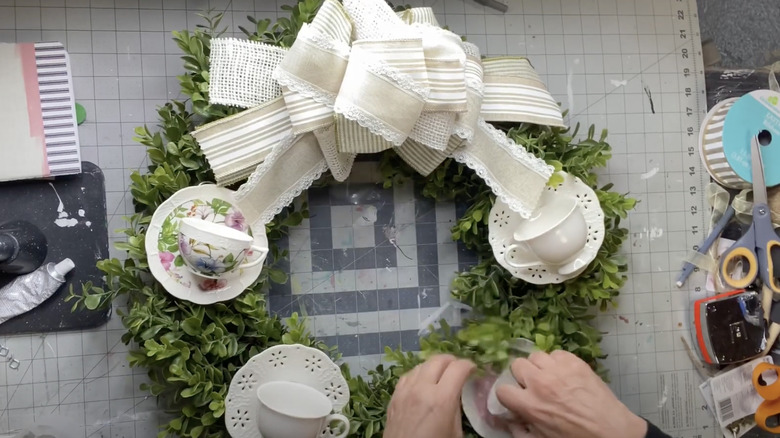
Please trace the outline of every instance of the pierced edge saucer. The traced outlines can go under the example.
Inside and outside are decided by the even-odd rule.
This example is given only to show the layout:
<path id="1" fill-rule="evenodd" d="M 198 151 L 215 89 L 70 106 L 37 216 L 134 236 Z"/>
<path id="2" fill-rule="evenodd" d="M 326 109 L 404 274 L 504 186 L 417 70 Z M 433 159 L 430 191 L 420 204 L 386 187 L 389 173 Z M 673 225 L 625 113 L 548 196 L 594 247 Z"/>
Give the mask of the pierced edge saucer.
<path id="1" fill-rule="evenodd" d="M 145 245 L 149 267 L 153 275 L 163 286 L 174 297 L 202 305 L 206 305 L 229 300 L 235 298 L 255 282 L 263 268 L 263 262 L 251 268 L 240 269 L 240 272 L 227 274 L 223 277 L 228 283 L 226 287 L 211 291 L 200 290 L 197 285 L 198 277 L 186 269 L 181 270 L 182 274 L 189 280 L 189 287 L 175 280 L 171 276 L 161 263 L 159 256 L 158 242 L 163 223 L 176 207 L 198 198 L 218 198 L 229 202 L 234 208 L 238 209 L 234 197 L 234 191 L 211 184 L 188 187 L 180 190 L 159 206 L 153 215 L 145 235 Z M 264 228 L 260 230 L 252 230 L 255 245 L 267 247 L 268 243 Z"/>
<path id="2" fill-rule="evenodd" d="M 503 430 L 497 429 L 489 425 L 480 414 L 479 409 L 476 405 L 477 393 L 477 378 L 473 378 L 468 379 L 462 390 L 461 397 L 461 402 L 464 412 L 470 423 L 479 436 L 486 438 L 512 438 L 511 434 Z M 484 409 L 487 411 L 487 407 Z"/>
<path id="3" fill-rule="evenodd" d="M 514 213 L 498 198 L 491 209 L 489 221 L 489 239 L 496 261 L 515 277 L 534 284 L 556 284 L 576 277 L 584 271 L 597 255 L 605 236 L 604 215 L 595 192 L 578 178 L 564 172 L 558 172 L 564 176 L 564 181 L 556 187 L 545 188 L 576 199 L 588 226 L 588 236 L 585 246 L 578 256 L 583 258 L 584 263 L 583 267 L 568 275 L 557 274 L 557 266 L 544 263 L 540 261 L 535 265 L 523 268 L 516 268 L 508 265 L 504 259 L 504 250 L 514 242 L 512 230 L 516 228 L 518 222 L 524 220 Z"/>
<path id="4" fill-rule="evenodd" d="M 289 381 L 307 385 L 321 392 L 329 398 L 333 405 L 333 412 L 341 412 L 350 399 L 350 391 L 339 367 L 323 352 L 317 349 L 297 344 L 273 346 L 254 356 L 241 368 L 236 372 L 231 382 L 225 402 L 225 411 L 224 416 L 227 429 L 232 438 L 263 438 L 256 426 L 256 416 L 260 406 L 256 396 L 256 390 L 260 385 L 272 381 Z M 327 426 L 317 438 L 329 438 L 337 434 Z"/>

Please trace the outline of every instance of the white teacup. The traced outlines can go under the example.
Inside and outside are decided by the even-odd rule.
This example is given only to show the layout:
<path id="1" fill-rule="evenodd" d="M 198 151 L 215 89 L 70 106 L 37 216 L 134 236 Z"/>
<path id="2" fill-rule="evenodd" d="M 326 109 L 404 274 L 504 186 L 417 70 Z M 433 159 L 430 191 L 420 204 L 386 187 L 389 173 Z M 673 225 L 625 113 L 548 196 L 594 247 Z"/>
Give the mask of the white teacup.
<path id="1" fill-rule="evenodd" d="M 187 268 L 197 275 L 214 278 L 238 268 L 249 268 L 257 265 L 262 262 L 269 249 L 254 245 L 254 238 L 248 234 L 222 224 L 195 218 L 183 218 L 180 225 L 178 242 L 180 253 Z M 255 260 L 248 261 L 247 256 L 251 250 Z"/>
<path id="2" fill-rule="evenodd" d="M 560 196 L 553 196 L 539 210 L 535 216 L 524 222 L 515 232 L 513 237 L 516 243 L 508 246 L 505 252 L 505 260 L 508 265 L 517 268 L 527 267 L 537 264 L 538 260 L 528 260 L 516 261 L 517 257 L 509 256 L 514 252 L 532 252 L 540 261 L 554 265 L 560 265 L 568 263 L 584 248 L 587 238 L 587 224 L 575 198 Z"/>
<path id="3" fill-rule="evenodd" d="M 261 385 L 256 392 L 259 402 L 259 410 L 257 418 L 257 425 L 263 438 L 318 438 L 327 425 L 334 421 L 344 423 L 341 432 L 333 437 L 338 438 L 346 437 L 349 431 L 349 420 L 341 414 L 331 414 L 333 407 L 328 397 L 315 389 L 303 384 L 285 381 L 275 381 Z"/>

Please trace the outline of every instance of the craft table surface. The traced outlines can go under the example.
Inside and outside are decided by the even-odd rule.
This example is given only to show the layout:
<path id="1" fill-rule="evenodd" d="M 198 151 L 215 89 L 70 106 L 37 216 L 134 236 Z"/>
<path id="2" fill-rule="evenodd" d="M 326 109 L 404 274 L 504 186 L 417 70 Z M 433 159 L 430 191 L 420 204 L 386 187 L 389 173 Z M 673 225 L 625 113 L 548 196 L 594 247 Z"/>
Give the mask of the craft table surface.
<path id="1" fill-rule="evenodd" d="M 103 285 L 102 272 L 97 269 L 96 262 L 108 257 L 108 239 L 106 215 L 104 177 L 100 169 L 93 163 L 83 162 L 81 174 L 61 177 L 50 180 L 35 180 L 0 183 L 0 224 L 14 220 L 23 219 L 37 226 L 47 238 L 48 248 L 46 262 L 58 262 L 67 257 L 74 261 L 76 267 L 66 278 L 66 283 L 49 299 L 31 311 L 10 320 L 0 325 L 1 335 L 87 329 L 97 327 L 105 323 L 110 316 L 110 311 L 93 312 L 86 310 L 71 312 L 72 304 L 64 302 L 70 287 L 80 294 L 82 284 L 88 281 L 99 287 Z M 0 274 L 0 287 L 13 280 L 14 276 Z"/>
<path id="2" fill-rule="evenodd" d="M 701 192 L 703 180 L 697 156 L 692 161 L 699 172 L 692 181 L 684 164 L 691 160 L 684 148 L 690 125 L 695 136 L 699 124 L 689 122 L 705 112 L 703 81 L 684 86 L 683 67 L 699 77 L 696 0 L 511 0 L 509 12 L 504 15 L 468 0 L 421 0 L 410 3 L 431 6 L 440 22 L 477 45 L 485 55 L 527 55 L 555 98 L 570 112 L 566 122 L 608 128 L 614 156 L 600 178 L 641 201 L 623 224 L 631 230 L 624 251 L 629 260 L 629 277 L 616 307 L 600 315 L 595 323 L 605 334 L 602 344 L 611 376 L 610 386 L 627 406 L 680 438 L 717 436 L 696 387 L 699 381 L 678 339 L 687 331 L 689 294 L 672 286 L 682 257 L 702 236 L 691 234 L 691 226 L 703 226 L 704 214 L 692 218 L 691 209 L 706 211 L 701 198 L 688 195 L 692 187 Z M 291 233 L 287 243 L 292 252 L 290 285 L 272 290 L 271 307 L 283 314 L 303 306 L 310 314 L 314 330 L 348 354 L 345 359 L 356 371 L 379 363 L 382 344 L 416 348 L 416 332 L 424 318 L 448 299 L 448 277 L 475 260 L 446 237 L 462 206 L 430 203 L 410 186 L 385 191 L 371 184 L 370 163 L 363 163 L 364 172 L 345 185 L 309 192 L 312 218 Z M 195 28 L 202 20 L 195 14 L 210 7 L 225 11 L 226 36 L 243 36 L 237 26 L 246 24 L 246 16 L 276 19 L 284 0 L 0 0 L 0 42 L 62 41 L 71 54 L 76 98 L 87 110 L 87 121 L 79 127 L 83 159 L 97 163 L 105 174 L 110 241 L 123 239 L 112 231 L 126 226 L 122 218 L 133 211 L 128 185 L 130 172 L 146 167 L 145 148 L 132 140 L 135 126 L 157 126 L 156 107 L 173 98 L 182 99 L 176 75 L 184 73 L 180 51 L 170 37 L 170 31 Z M 0 363 L 0 434 L 39 422 L 56 413 L 68 417 L 85 437 L 153 437 L 164 416 L 153 398 L 137 387 L 147 381 L 146 370 L 128 368 L 121 321 L 115 316 L 101 329 L 0 337 L 22 363 L 17 372 Z M 700 104 L 687 116 L 688 98 Z M 111 247 L 111 256 L 123 256 Z"/>

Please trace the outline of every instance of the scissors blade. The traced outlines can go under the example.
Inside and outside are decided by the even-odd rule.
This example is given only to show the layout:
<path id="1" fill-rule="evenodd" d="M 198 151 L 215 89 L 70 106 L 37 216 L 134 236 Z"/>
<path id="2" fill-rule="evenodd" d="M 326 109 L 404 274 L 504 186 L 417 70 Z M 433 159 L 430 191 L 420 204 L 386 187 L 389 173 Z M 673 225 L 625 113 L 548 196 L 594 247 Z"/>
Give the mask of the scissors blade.
<path id="1" fill-rule="evenodd" d="M 767 191 L 765 182 L 763 162 L 761 155 L 761 146 L 758 139 L 758 135 L 752 137 L 751 142 L 751 162 L 752 174 L 753 196 L 754 205 L 760 203 L 767 204 Z"/>

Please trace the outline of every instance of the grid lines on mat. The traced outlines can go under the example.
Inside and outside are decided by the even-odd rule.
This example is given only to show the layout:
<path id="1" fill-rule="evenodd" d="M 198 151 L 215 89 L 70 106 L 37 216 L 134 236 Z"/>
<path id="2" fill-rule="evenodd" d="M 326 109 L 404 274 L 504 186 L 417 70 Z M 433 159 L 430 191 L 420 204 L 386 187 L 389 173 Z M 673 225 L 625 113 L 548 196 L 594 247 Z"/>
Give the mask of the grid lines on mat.
<path id="1" fill-rule="evenodd" d="M 458 247 L 451 239 L 450 228 L 455 224 L 456 208 L 455 203 L 436 203 L 422 196 L 420 188 L 408 183 L 385 190 L 379 183 L 355 182 L 351 176 L 345 183 L 328 187 L 309 189 L 307 196 L 310 218 L 291 230 L 282 244 L 290 253 L 290 281 L 286 284 L 273 286 L 269 295 L 270 310 L 281 317 L 297 312 L 307 315 L 309 327 L 313 334 L 332 345 L 337 345 L 341 354 L 364 370 L 378 362 L 385 347 L 418 350 L 418 332 L 428 317 L 449 299 L 449 285 L 456 272 L 477 261 L 474 254 Z M 448 314 L 451 323 L 459 324 L 458 318 Z M 363 161 L 356 166 L 376 164 Z"/>

